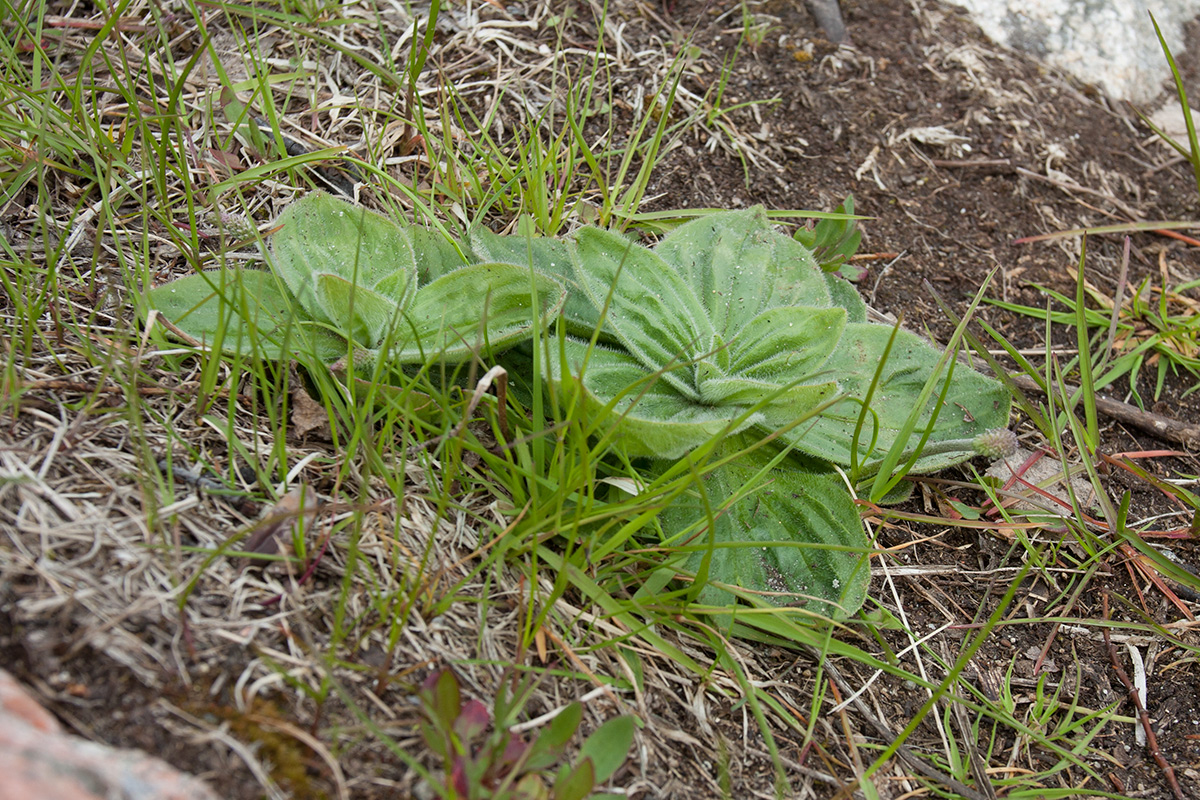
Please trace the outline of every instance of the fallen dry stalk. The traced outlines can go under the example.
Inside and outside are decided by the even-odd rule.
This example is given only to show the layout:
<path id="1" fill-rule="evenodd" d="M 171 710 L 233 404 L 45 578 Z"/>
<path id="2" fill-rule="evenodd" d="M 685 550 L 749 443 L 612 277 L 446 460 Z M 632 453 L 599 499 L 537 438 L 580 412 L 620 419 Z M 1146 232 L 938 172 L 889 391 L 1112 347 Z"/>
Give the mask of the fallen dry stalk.
<path id="1" fill-rule="evenodd" d="M 1177 781 L 1173 767 L 1167 762 L 1158 746 L 1157 739 L 1152 727 L 1149 715 L 1137 691 L 1123 667 L 1116 649 L 1112 643 L 1107 626 L 1102 631 L 1104 640 L 1113 668 L 1127 692 L 1129 698 L 1137 710 L 1139 719 L 1146 735 L 1146 746 L 1150 754 L 1163 772 L 1174 795 L 1177 800 L 1186 800 Z M 1102 593 L 1103 616 L 1106 621 L 1110 618 L 1107 590 Z"/>
<path id="2" fill-rule="evenodd" d="M 1097 395 L 1095 399 L 1097 411 L 1117 421 L 1131 425 L 1162 440 L 1181 444 L 1186 447 L 1200 448 L 1200 426 L 1184 422 L 1140 409 L 1133 405 Z M 1023 391 L 1031 391 L 1044 394 L 1045 390 L 1029 376 L 1017 374 L 1008 376 L 1010 380 Z M 1064 385 L 1064 389 L 1069 395 L 1078 391 L 1078 387 Z"/>

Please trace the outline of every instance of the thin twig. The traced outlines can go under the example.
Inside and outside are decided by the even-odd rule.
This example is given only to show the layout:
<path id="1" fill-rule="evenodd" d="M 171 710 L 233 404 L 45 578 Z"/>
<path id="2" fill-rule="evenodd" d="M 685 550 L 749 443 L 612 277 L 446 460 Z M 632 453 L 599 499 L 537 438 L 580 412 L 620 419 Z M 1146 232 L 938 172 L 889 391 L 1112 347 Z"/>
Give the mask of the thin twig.
<path id="1" fill-rule="evenodd" d="M 1176 778 L 1173 767 L 1168 763 L 1158 747 L 1157 739 L 1152 727 L 1149 715 L 1141 700 L 1140 696 L 1123 667 L 1116 649 L 1111 641 L 1108 628 L 1104 627 L 1102 631 L 1106 647 L 1115 672 L 1126 690 L 1129 698 L 1137 710 L 1140 721 L 1146 736 L 1146 744 L 1148 751 L 1165 775 L 1174 795 L 1177 800 L 1186 800 Z M 1104 620 L 1110 619 L 1107 589 L 1101 593 Z"/>
<path id="2" fill-rule="evenodd" d="M 1163 440 L 1178 443 L 1190 448 L 1200 448 L 1200 425 L 1191 424 L 1146 411 L 1129 404 L 1095 395 L 1095 404 L 1098 411 L 1108 417 L 1140 429 Z M 1008 386 L 1014 385 L 1024 391 L 1046 394 L 1046 390 L 1029 375 L 1006 373 L 998 376 Z M 946 312 L 954 324 L 958 324 L 960 320 L 933 288 L 927 280 L 924 287 L 935 299 L 941 309 Z M 988 366 L 964 351 L 959 356 L 961 361 L 974 368 L 986 371 Z M 868 307 L 868 319 L 879 322 L 879 317 L 887 318 Z M 1062 388 L 1067 395 L 1073 395 L 1079 391 L 1078 387 L 1064 384 Z"/>
<path id="3" fill-rule="evenodd" d="M 192 486 L 209 496 L 224 500 L 241 513 L 251 516 L 258 514 L 259 505 L 239 490 L 231 487 L 221 480 L 204 475 L 174 464 L 165 457 L 157 462 L 158 469 L 165 474 L 171 475 L 172 479 L 181 483 Z"/>
<path id="4" fill-rule="evenodd" d="M 1110 202 L 1119 210 L 1130 218 L 1135 220 L 1140 219 L 1142 215 L 1130 206 L 1108 193 L 1083 186 L 1077 183 L 1064 181 L 1049 177 L 1018 166 L 1015 171 L 1018 175 L 1050 184 L 1068 193 L 1077 192 L 1090 195 Z"/>
<path id="5" fill-rule="evenodd" d="M 1174 442 L 1192 448 L 1200 448 L 1200 425 L 1191 424 L 1142 410 L 1133 405 L 1096 395 L 1095 400 L 1097 410 L 1104 415 L 1123 423 L 1131 425 L 1153 435 L 1162 440 Z M 1035 381 L 1026 375 L 1018 374 L 1009 376 L 1013 383 L 1023 390 L 1045 394 L 1045 390 Z M 1078 391 L 1077 387 L 1068 385 L 1063 388 L 1070 395 Z"/>
<path id="6" fill-rule="evenodd" d="M 1015 165 L 1008 159 L 976 159 L 962 160 L 932 159 L 931 163 L 936 166 L 946 168 L 970 168 L 985 169 L 998 172 L 1015 172 Z"/>
<path id="7" fill-rule="evenodd" d="M 959 730 L 960 742 L 968 757 L 972 775 L 988 800 L 997 800 L 997 794 L 987 774 L 987 765 L 981 756 L 968 718 L 962 704 L 952 700 L 951 705 L 956 726 Z"/>
<path id="8" fill-rule="evenodd" d="M 1140 219 L 1141 215 L 1134 209 L 1109 193 L 1086 187 L 1074 182 L 1068 182 L 1038 173 L 1015 164 L 1009 159 L 935 160 L 931 162 L 936 166 L 948 168 L 972 168 L 989 170 L 994 172 L 1011 173 L 1052 185 L 1066 192 L 1078 192 L 1103 199 L 1111 203 L 1131 219 Z"/>
<path id="9" fill-rule="evenodd" d="M 81 381 L 62 379 L 48 379 L 29 382 L 19 387 L 25 390 L 58 391 L 85 394 L 124 394 L 132 390 L 143 396 L 159 396 L 171 394 L 174 390 L 161 387 L 142 386 L 138 387 L 114 386 L 100 386 Z"/>

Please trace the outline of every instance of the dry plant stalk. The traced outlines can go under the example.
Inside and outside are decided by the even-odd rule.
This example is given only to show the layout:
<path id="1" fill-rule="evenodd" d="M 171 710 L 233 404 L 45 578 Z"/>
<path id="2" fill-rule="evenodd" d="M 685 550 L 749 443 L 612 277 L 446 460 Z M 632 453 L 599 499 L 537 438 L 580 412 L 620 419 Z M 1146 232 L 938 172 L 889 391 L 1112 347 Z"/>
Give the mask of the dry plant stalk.
<path id="1" fill-rule="evenodd" d="M 1111 640 L 1108 628 L 1104 627 L 1102 631 L 1105 644 L 1114 669 L 1136 710 L 1141 724 L 1146 734 L 1146 746 L 1149 753 L 1163 772 L 1176 800 L 1186 800 L 1177 780 L 1173 767 L 1167 762 L 1158 745 L 1148 712 L 1142 702 L 1138 692 L 1121 664 L 1119 655 Z M 1107 589 L 1101 594 L 1104 620 L 1110 619 Z"/>
<path id="2" fill-rule="evenodd" d="M 297 533 L 309 530 L 315 520 L 320 503 L 315 491 L 310 486 L 301 486 L 289 492 L 248 532 L 244 551 L 253 554 L 245 557 L 242 564 L 243 568 L 254 561 L 261 561 L 278 556 L 287 557 L 294 553 L 293 543 Z"/>

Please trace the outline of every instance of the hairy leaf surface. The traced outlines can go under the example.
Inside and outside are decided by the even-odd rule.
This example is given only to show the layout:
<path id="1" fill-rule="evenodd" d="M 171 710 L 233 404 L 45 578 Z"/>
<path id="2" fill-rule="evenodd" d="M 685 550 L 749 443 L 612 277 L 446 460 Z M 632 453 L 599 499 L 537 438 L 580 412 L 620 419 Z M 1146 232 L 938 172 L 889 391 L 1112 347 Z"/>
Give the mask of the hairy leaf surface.
<path id="1" fill-rule="evenodd" d="M 528 231 L 506 236 L 497 234 L 481 226 L 476 226 L 469 233 L 469 243 L 472 250 L 483 261 L 508 263 L 532 268 L 561 282 L 568 287 L 568 294 L 560 316 L 571 333 L 588 338 L 601 324 L 600 314 L 576 281 L 573 269 L 573 241 L 537 236 Z"/>
<path id="2" fill-rule="evenodd" d="M 332 274 L 358 286 L 373 288 L 383 279 L 398 273 L 408 277 L 401 287 L 393 276 L 388 292 L 403 308 L 415 293 L 417 269 L 412 241 L 405 231 L 389 219 L 326 194 L 314 193 L 288 206 L 278 220 L 280 228 L 271 239 L 273 266 L 304 309 L 315 319 L 334 323 L 316 296 L 317 275 Z"/>
<path id="3" fill-rule="evenodd" d="M 458 246 L 437 231 L 400 226 L 386 218 L 329 195 L 314 192 L 289 206 L 279 218 L 279 229 L 272 239 L 272 265 L 280 280 L 265 272 L 231 270 L 229 275 L 248 277 L 214 295 L 211 277 L 194 276 L 150 292 L 149 302 L 177 327 L 181 335 L 213 342 L 221 331 L 229 331 L 227 348 L 244 349 L 243 341 L 265 339 L 276 344 L 260 352 L 276 358 L 289 358 L 288 341 L 274 332 L 298 327 L 309 332 L 321 360 L 333 362 L 350 356 L 356 365 L 372 364 L 382 357 L 396 363 L 424 363 L 431 358 L 460 362 L 485 349 L 497 351 L 530 336 L 535 324 L 547 325 L 560 312 L 566 296 L 565 284 L 526 265 L 478 263 L 475 254 Z M 232 319 L 225 307 L 254 310 L 240 315 L 250 326 Z M 418 287 L 420 270 L 438 276 L 426 286 Z M 426 263 L 417 265 L 418 254 Z"/>
<path id="4" fill-rule="evenodd" d="M 827 283 L 807 248 L 773 229 L 761 206 L 746 211 L 722 212 L 698 219 L 679 227 L 661 241 L 654 251 L 664 260 L 671 264 L 704 303 L 715 331 L 726 341 L 762 312 L 773 307 L 801 305 L 829 308 L 833 301 Z"/>
<path id="5" fill-rule="evenodd" d="M 148 301 L 169 323 L 177 333 L 193 344 L 219 348 L 223 351 L 269 359 L 289 358 L 291 353 L 298 352 L 324 360 L 333 360 L 347 353 L 347 342 L 322 326 L 305 320 L 294 300 L 280 287 L 278 279 L 269 272 L 257 270 L 224 269 L 187 276 L 151 290 L 147 294 Z"/>
<path id="6" fill-rule="evenodd" d="M 802 451 L 841 465 L 849 465 L 861 408 L 877 370 L 881 372 L 858 441 L 858 460 L 865 464 L 879 459 L 896 441 L 942 353 L 916 335 L 900 329 L 887 360 L 881 366 L 880 359 L 893 330 L 887 326 L 864 323 L 848 324 L 837 348 L 822 367 L 827 377 L 835 378 L 847 399 L 793 429 L 785 437 Z M 1011 400 L 1006 390 L 999 384 L 960 364 L 955 369 L 946 399 L 936 419 L 930 441 L 970 439 L 991 429 L 1007 426 Z M 959 463 L 975 454 L 969 448 L 962 451 L 921 457 L 914 466 L 914 472 L 929 472 Z M 914 432 L 902 447 L 916 448 L 932 417 L 933 408 L 946 377 L 944 370 Z M 784 408 L 777 406 L 765 411 L 768 426 L 781 426 L 791 419 Z"/>
<path id="7" fill-rule="evenodd" d="M 651 371 L 688 363 L 713 349 L 713 329 L 705 310 L 692 290 L 671 265 L 663 261 L 656 253 L 619 235 L 594 228 L 585 228 L 577 234 L 576 277 L 597 311 L 604 310 L 606 326 L 629 352 Z M 686 396 L 696 397 L 696 387 L 684 378 L 688 373 L 672 369 L 664 374 L 664 379 Z"/>
<path id="8" fill-rule="evenodd" d="M 316 298 L 325 317 L 333 322 L 334 326 L 362 346 L 370 347 L 383 340 L 391 327 L 395 325 L 400 316 L 400 305 L 383 295 L 333 274 L 322 273 L 315 276 Z"/>
<path id="9" fill-rule="evenodd" d="M 745 406 L 736 414 L 731 407 L 712 408 L 693 402 L 678 392 L 658 374 L 650 372 L 636 359 L 626 353 L 598 345 L 589 352 L 587 343 L 569 337 L 565 342 L 567 374 L 562 374 L 563 364 L 557 359 L 551 359 L 551 379 L 557 381 L 570 380 L 584 374 L 583 385 L 590 413 L 597 419 L 598 433 L 602 435 L 615 426 L 617 445 L 631 455 L 665 459 L 676 459 L 717 436 L 728 435 L 749 427 L 761 420 L 761 414 L 748 414 Z"/>
<path id="10" fill-rule="evenodd" d="M 774 307 L 751 319 L 739 332 L 732 344 L 731 371 L 749 378 L 768 379 L 784 374 L 798 377 L 808 374 L 815 375 L 837 346 L 846 324 L 846 311 L 841 308 L 816 308 L 808 306 Z"/>
<path id="11" fill-rule="evenodd" d="M 394 334 L 396 345 L 390 352 L 393 359 L 406 363 L 420 362 L 432 355 L 451 362 L 460 361 L 485 348 L 500 350 L 529 336 L 536 321 L 545 326 L 558 314 L 565 299 L 566 290 L 562 284 L 529 268 L 510 264 L 474 264 L 449 272 L 418 291 L 403 321 L 398 325 Z M 539 316 L 534 316 L 535 304 Z"/>
<path id="12" fill-rule="evenodd" d="M 660 517 L 665 531 L 696 531 L 691 545 L 701 548 L 687 560 L 686 569 L 697 574 L 708 561 L 707 585 L 699 592 L 699 601 L 713 606 L 735 603 L 734 594 L 719 584 L 764 593 L 765 598 L 779 605 L 797 605 L 820 614 L 842 617 L 859 609 L 865 598 L 870 575 L 866 552 L 870 548 L 855 505 L 838 473 L 821 461 L 794 455 L 787 456 L 772 468 L 769 463 L 775 451 L 765 447 L 746 454 L 738 451 L 755 440 L 744 434 L 733 439 L 713 454 L 714 461 L 735 454 L 735 459 L 714 469 L 701 480 L 714 517 L 711 531 L 699 492 L 693 492 L 669 506 Z"/>

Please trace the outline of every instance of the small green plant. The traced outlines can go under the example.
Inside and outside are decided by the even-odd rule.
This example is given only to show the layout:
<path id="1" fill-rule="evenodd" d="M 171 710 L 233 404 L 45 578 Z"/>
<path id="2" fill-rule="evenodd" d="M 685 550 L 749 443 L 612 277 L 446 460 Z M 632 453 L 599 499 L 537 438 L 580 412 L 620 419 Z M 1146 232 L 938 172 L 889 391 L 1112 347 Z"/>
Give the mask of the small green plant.
<path id="1" fill-rule="evenodd" d="M 850 259 L 856 254 L 863 235 L 858 229 L 857 220 L 852 218 L 825 218 L 818 220 L 813 228 L 803 227 L 795 231 L 794 238 L 811 250 L 818 265 L 824 271 L 837 273 L 847 280 L 857 283 L 865 274 L 866 270 L 850 266 Z M 835 209 L 834 214 L 844 214 L 850 216 L 854 214 L 854 199 L 852 193 Z"/>
<path id="2" fill-rule="evenodd" d="M 465 246 L 419 228 L 406 228 L 329 196 L 302 199 L 283 213 L 271 247 L 275 274 L 244 269 L 192 276 L 151 291 L 149 302 L 190 338 L 235 351 L 266 337 L 277 344 L 262 351 L 281 358 L 298 331 L 323 361 L 352 357 L 354 364 L 458 362 L 487 346 L 493 354 L 529 336 L 559 313 L 563 336 L 541 338 L 550 387 L 560 398 L 579 397 L 592 434 L 630 459 L 652 459 L 644 472 L 666 481 L 691 471 L 693 490 L 671 495 L 658 519 L 666 544 L 688 554 L 682 567 L 696 576 L 697 598 L 708 605 L 729 605 L 738 589 L 766 594 L 778 604 L 805 603 L 817 613 L 845 615 L 861 607 L 869 579 L 867 541 L 847 482 L 869 488 L 872 501 L 887 499 L 904 471 L 928 472 L 995 449 L 985 433 L 1006 426 L 1011 401 L 1002 386 L 954 362 L 913 333 L 866 322 L 866 306 L 851 285 L 817 264 L 808 248 L 774 229 L 763 208 L 714 214 L 683 224 L 650 249 L 614 231 L 584 226 L 568 241 L 536 236 L 528 226 L 508 237 L 475 228 Z M 856 233 L 823 235 L 829 266 L 852 251 Z"/>
<path id="3" fill-rule="evenodd" d="M 633 738 L 634 725 L 631 717 L 621 716 L 608 720 L 586 739 L 574 764 L 561 766 L 551 777 L 548 771 L 561 761 L 580 725 L 583 707 L 577 702 L 569 704 L 530 742 L 505 724 L 517 709 L 512 697 L 503 688 L 497 694 L 494 720 L 485 705 L 477 700 L 462 700 L 458 678 L 448 669 L 430 675 L 417 694 L 423 715 L 420 731 L 430 749 L 444 764 L 445 784 L 438 789 L 446 800 L 580 800 L 591 795 L 596 785 L 607 780 L 624 762 Z"/>
<path id="4" fill-rule="evenodd" d="M 1187 134 L 1187 145 L 1185 146 L 1175 141 L 1168 133 L 1157 126 L 1143 113 L 1135 109 L 1144 122 L 1161 138 L 1184 158 L 1192 168 L 1196 187 L 1200 192 L 1200 142 L 1181 73 L 1153 13 L 1148 12 L 1172 75 Z"/>
<path id="5" fill-rule="evenodd" d="M 1145 404 L 1136 384 L 1145 369 L 1154 369 L 1154 400 L 1158 401 L 1168 373 L 1191 381 L 1182 397 L 1200 389 L 1200 304 L 1187 295 L 1200 286 L 1200 281 L 1186 281 L 1170 287 L 1165 280 L 1156 287 L 1147 277 L 1127 296 L 1125 277 L 1129 257 L 1128 242 L 1116 296 L 1110 298 L 1084 280 L 1082 258 L 1079 269 L 1076 297 L 1072 299 L 1043 286 L 1035 287 L 1068 308 L 1068 312 L 1048 312 L 1044 309 L 992 301 L 996 305 L 1010 311 L 1076 327 L 1081 353 L 1099 353 L 1090 363 L 1078 361 L 1081 374 L 1090 368 L 1096 379 L 1087 383 L 1096 391 L 1128 375 L 1129 392 L 1141 408 Z M 1138 108 L 1133 110 L 1168 145 L 1177 151 L 1192 169 L 1195 185 L 1200 192 L 1200 145 L 1185 86 L 1177 64 L 1153 15 L 1149 14 L 1173 78 L 1188 140 L 1180 144 Z M 1185 221 L 1127 223 L 1071 230 L 1016 240 L 1024 243 L 1068 236 L 1149 231 L 1179 237 L 1169 229 L 1193 225 Z M 1088 308 L 1083 301 L 1089 297 L 1098 308 Z M 1096 341 L 1107 333 L 1103 345 Z"/>
<path id="6" fill-rule="evenodd" d="M 1153 371 L 1154 401 L 1159 399 L 1168 375 L 1183 377 L 1192 384 L 1180 395 L 1185 397 L 1200 388 L 1200 313 L 1195 302 L 1185 294 L 1200 285 L 1198 280 L 1172 287 L 1156 287 L 1146 277 L 1118 307 L 1111 298 L 1087 283 L 1083 290 L 1098 308 L 1081 305 L 1077 300 L 1044 286 L 1035 285 L 1040 291 L 1067 308 L 1066 312 L 1048 312 L 1042 308 L 989 300 L 994 305 L 1016 313 L 1073 326 L 1088 333 L 1089 345 L 1086 352 L 1099 354 L 1093 362 L 1094 390 L 1101 390 L 1127 375 L 1129 391 L 1139 406 L 1144 408 L 1145 404 L 1137 385 L 1143 371 Z"/>
<path id="7" fill-rule="evenodd" d="M 892 468 L 932 472 L 976 455 L 982 433 L 1008 425 L 1009 394 L 997 383 L 967 369 L 945 368 L 945 356 L 913 333 L 867 322 L 865 305 L 851 285 L 818 267 L 809 249 L 772 228 L 763 208 L 714 214 L 680 226 L 651 249 L 609 231 L 588 227 L 576 233 L 571 276 L 590 305 L 567 325 L 597 330 L 589 340 L 570 336 L 548 347 L 552 383 L 582 394 L 597 431 L 629 456 L 684 463 L 704 476 L 694 492 L 677 499 L 659 516 L 667 541 L 678 546 L 697 533 L 704 535 L 687 564 L 700 580 L 702 602 L 724 605 L 732 602 L 731 587 L 763 592 L 779 603 L 809 601 L 809 608 L 824 613 L 850 614 L 862 604 L 868 580 L 867 544 L 842 468 L 848 468 L 855 483 Z M 896 484 L 877 482 L 871 489 L 875 501 Z"/>

